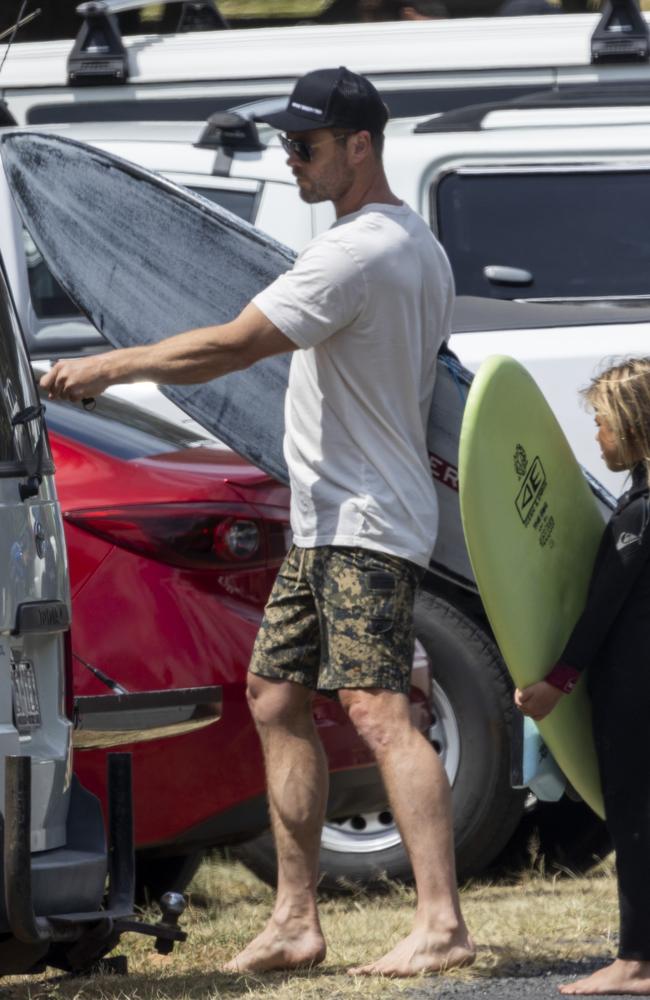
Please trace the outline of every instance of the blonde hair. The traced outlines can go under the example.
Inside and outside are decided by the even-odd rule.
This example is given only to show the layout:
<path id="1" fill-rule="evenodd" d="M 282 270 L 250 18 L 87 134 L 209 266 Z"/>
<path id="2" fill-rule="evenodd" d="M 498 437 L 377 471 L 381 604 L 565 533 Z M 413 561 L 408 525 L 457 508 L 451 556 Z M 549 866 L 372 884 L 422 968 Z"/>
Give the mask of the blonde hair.
<path id="1" fill-rule="evenodd" d="M 646 479 L 650 484 L 650 357 L 624 359 L 612 364 L 593 379 L 588 386 L 580 391 L 585 400 L 609 425 L 619 441 L 621 457 L 627 468 L 641 462 L 645 466 Z"/>

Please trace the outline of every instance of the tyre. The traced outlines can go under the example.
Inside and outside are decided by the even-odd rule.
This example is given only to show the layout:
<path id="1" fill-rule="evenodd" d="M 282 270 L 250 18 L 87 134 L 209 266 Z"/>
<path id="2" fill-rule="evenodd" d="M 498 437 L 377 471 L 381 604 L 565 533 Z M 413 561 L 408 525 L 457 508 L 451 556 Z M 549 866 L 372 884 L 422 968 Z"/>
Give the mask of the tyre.
<path id="1" fill-rule="evenodd" d="M 505 846 L 522 816 L 525 793 L 510 787 L 510 722 L 512 710 L 512 688 L 495 644 L 474 622 L 443 599 L 421 589 L 416 602 L 415 615 L 416 646 L 414 667 L 428 667 L 431 684 L 432 723 L 428 736 L 443 760 L 452 788 L 457 868 L 460 879 L 482 871 Z M 388 805 L 383 811 L 326 822 L 321 841 L 321 888 L 339 892 L 348 883 L 369 887 L 387 878 L 409 882 L 413 874 Z M 263 880 L 274 884 L 277 871 L 271 833 L 266 833 L 237 848 L 238 857 Z"/>
<path id="2" fill-rule="evenodd" d="M 158 901 L 164 893 L 170 891 L 183 893 L 196 873 L 203 858 L 203 851 L 197 850 L 189 853 L 171 856 L 158 856 L 139 851 L 136 855 L 136 871 L 135 900 L 138 905 L 146 905 Z"/>

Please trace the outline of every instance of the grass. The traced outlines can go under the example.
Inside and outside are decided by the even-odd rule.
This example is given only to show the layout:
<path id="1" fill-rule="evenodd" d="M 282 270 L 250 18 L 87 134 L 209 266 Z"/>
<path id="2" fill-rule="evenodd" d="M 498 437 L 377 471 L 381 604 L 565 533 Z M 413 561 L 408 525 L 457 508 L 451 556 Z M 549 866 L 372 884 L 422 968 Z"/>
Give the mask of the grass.
<path id="1" fill-rule="evenodd" d="M 117 952 L 128 955 L 129 976 L 97 975 L 90 977 L 64 977 L 53 972 L 33 977 L 6 978 L 0 986 L 0 1000 L 217 1000 L 242 997 L 275 1000 L 347 1000 L 354 998 L 398 997 L 417 986 L 418 981 L 353 980 L 344 973 L 348 966 L 376 957 L 410 930 L 415 895 L 409 887 L 389 886 L 386 893 L 372 897 L 360 894 L 322 900 L 322 919 L 329 946 L 327 959 L 318 969 L 292 974 L 226 976 L 217 969 L 262 928 L 272 904 L 273 892 L 240 865 L 214 860 L 204 864 L 191 887 L 190 904 L 183 922 L 190 938 L 170 956 L 157 956 L 150 939 L 134 935 L 126 936 Z M 451 972 L 448 977 L 473 982 L 499 977 L 530 975 L 582 959 L 606 960 L 614 953 L 617 916 L 612 862 L 608 859 L 583 879 L 561 873 L 545 874 L 539 863 L 510 884 L 494 884 L 477 881 L 462 888 L 462 901 L 466 918 L 479 948 L 477 962 L 471 969 Z M 426 981 L 433 997 L 439 994 L 447 978 Z"/>
<path id="2" fill-rule="evenodd" d="M 219 0 L 218 7 L 225 17 L 247 18 L 262 17 L 314 17 L 319 15 L 329 4 L 328 0 Z"/>

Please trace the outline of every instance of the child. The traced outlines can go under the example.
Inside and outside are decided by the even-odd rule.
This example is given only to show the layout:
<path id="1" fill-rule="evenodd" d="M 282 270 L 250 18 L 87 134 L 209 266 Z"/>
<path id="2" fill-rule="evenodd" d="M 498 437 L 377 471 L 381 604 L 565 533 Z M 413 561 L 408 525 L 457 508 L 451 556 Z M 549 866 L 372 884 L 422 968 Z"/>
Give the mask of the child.
<path id="1" fill-rule="evenodd" d="M 615 848 L 619 898 L 620 932 L 618 956 L 614 962 L 585 979 L 559 989 L 564 994 L 650 994 L 650 488 L 650 358 L 633 359 L 607 369 L 582 392 L 594 410 L 603 461 L 612 470 L 631 469 L 631 488 L 621 497 L 603 535 L 595 561 L 586 605 L 559 660 L 543 680 L 515 693 L 515 702 L 522 712 L 536 720 L 543 719 L 574 686 L 581 670 L 589 668 L 587 683 L 592 702 L 594 735 L 603 789 L 607 822 Z"/>

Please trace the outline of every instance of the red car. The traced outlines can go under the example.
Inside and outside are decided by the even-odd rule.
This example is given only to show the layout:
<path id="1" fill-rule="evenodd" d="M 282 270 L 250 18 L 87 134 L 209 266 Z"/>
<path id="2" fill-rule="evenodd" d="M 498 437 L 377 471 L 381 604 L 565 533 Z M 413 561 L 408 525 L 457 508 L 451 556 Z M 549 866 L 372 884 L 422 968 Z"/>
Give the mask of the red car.
<path id="1" fill-rule="evenodd" d="M 65 519 L 73 598 L 73 646 L 76 694 L 100 694 L 116 684 L 130 691 L 221 684 L 223 689 L 223 717 L 216 726 L 172 739 L 133 746 L 135 818 L 141 886 L 154 894 L 187 882 L 204 848 L 235 843 L 254 836 L 268 826 L 261 748 L 245 701 L 245 680 L 252 647 L 269 590 L 289 542 L 288 491 L 229 450 L 137 406 L 104 395 L 91 413 L 68 403 L 47 402 L 47 419 L 56 469 L 56 482 Z M 336 702 L 319 698 L 315 713 L 332 771 L 329 816 L 383 809 L 385 798 L 373 761 Z M 75 767 L 84 785 L 104 798 L 105 752 L 94 750 L 76 754 Z"/>

